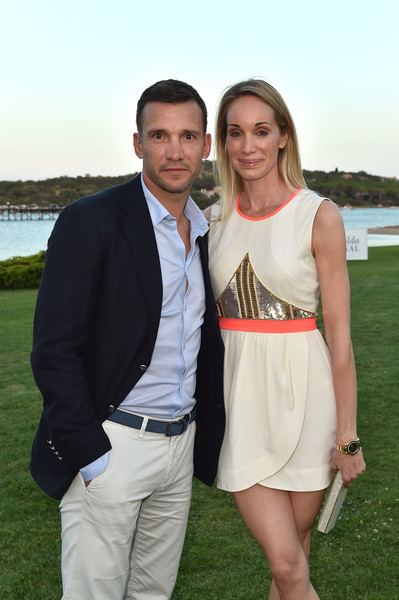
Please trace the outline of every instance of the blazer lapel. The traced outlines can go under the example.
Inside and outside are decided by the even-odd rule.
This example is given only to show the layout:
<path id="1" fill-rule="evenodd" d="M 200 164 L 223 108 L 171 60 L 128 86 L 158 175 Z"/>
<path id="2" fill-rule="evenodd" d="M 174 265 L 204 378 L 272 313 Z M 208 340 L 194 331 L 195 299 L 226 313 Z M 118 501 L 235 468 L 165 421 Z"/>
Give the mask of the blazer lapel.
<path id="1" fill-rule="evenodd" d="M 155 235 L 150 215 L 140 181 L 139 175 L 127 183 L 125 193 L 120 199 L 119 204 L 121 211 L 120 218 L 121 226 L 131 251 L 132 257 L 137 270 L 146 300 L 149 315 L 150 337 L 149 342 L 154 345 L 158 329 L 161 311 L 162 299 L 162 278 L 159 257 Z"/>
<path id="2" fill-rule="evenodd" d="M 203 273 L 204 285 L 205 289 L 206 309 L 208 314 L 211 318 L 216 320 L 216 305 L 212 289 L 208 265 L 208 246 L 207 242 L 208 238 L 208 233 L 203 237 L 197 238 L 199 247 Z"/>

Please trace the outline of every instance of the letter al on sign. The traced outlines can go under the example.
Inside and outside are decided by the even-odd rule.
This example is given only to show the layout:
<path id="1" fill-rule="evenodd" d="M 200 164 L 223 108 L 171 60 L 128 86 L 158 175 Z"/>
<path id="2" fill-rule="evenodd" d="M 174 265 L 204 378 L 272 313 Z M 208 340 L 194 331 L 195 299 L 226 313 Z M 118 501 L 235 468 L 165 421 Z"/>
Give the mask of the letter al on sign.
<path id="1" fill-rule="evenodd" d="M 346 239 L 346 256 L 347 260 L 368 260 L 368 233 L 367 229 L 345 229 Z"/>

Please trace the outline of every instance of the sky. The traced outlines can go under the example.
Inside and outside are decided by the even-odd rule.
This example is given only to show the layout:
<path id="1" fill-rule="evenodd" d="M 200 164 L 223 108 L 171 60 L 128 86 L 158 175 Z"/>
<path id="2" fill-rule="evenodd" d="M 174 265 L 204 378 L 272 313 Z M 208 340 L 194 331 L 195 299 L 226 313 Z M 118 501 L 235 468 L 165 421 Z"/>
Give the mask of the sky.
<path id="1" fill-rule="evenodd" d="M 169 2 L 126 0 L 2 0 L 0 11 L 1 27 L 0 50 L 0 180 L 44 179 L 64 175 L 123 175 L 140 170 L 140 161 L 135 157 L 132 146 L 137 101 L 143 90 L 156 81 L 172 77 L 186 81 L 198 89 L 209 109 L 209 130 L 212 134 L 218 100 L 228 85 L 253 76 L 265 78 L 281 92 L 297 125 L 303 168 L 313 170 L 366 171 L 373 174 L 399 178 L 399 3 L 395 0 L 303 0 L 299 1 L 237 0 L 174 0 Z"/>

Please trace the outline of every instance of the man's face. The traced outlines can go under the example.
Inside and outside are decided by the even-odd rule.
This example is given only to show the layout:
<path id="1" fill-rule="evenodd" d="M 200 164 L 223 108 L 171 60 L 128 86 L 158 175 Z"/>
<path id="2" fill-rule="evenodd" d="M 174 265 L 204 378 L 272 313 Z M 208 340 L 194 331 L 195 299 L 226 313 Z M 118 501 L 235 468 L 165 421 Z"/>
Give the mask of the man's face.
<path id="1" fill-rule="evenodd" d="M 202 159 L 209 156 L 211 142 L 210 135 L 204 133 L 202 112 L 198 104 L 194 100 L 182 103 L 174 104 L 162 102 L 151 102 L 145 105 L 142 115 L 142 132 L 134 134 L 134 146 L 137 156 L 143 159 L 143 174 L 145 183 L 152 193 L 160 200 L 166 199 L 170 200 L 175 196 L 179 199 L 189 195 L 192 184 L 199 174 L 201 167 Z"/>

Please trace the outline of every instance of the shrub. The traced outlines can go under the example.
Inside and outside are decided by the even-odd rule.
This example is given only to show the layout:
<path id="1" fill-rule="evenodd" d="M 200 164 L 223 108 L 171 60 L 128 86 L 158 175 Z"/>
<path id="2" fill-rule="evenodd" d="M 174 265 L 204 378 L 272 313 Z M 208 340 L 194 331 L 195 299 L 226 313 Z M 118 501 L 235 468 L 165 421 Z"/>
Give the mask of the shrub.
<path id="1" fill-rule="evenodd" d="M 27 289 L 38 288 L 44 265 L 45 252 L 42 251 L 34 255 L 25 257 L 16 257 L 2 261 L 0 261 L 0 289 Z"/>

